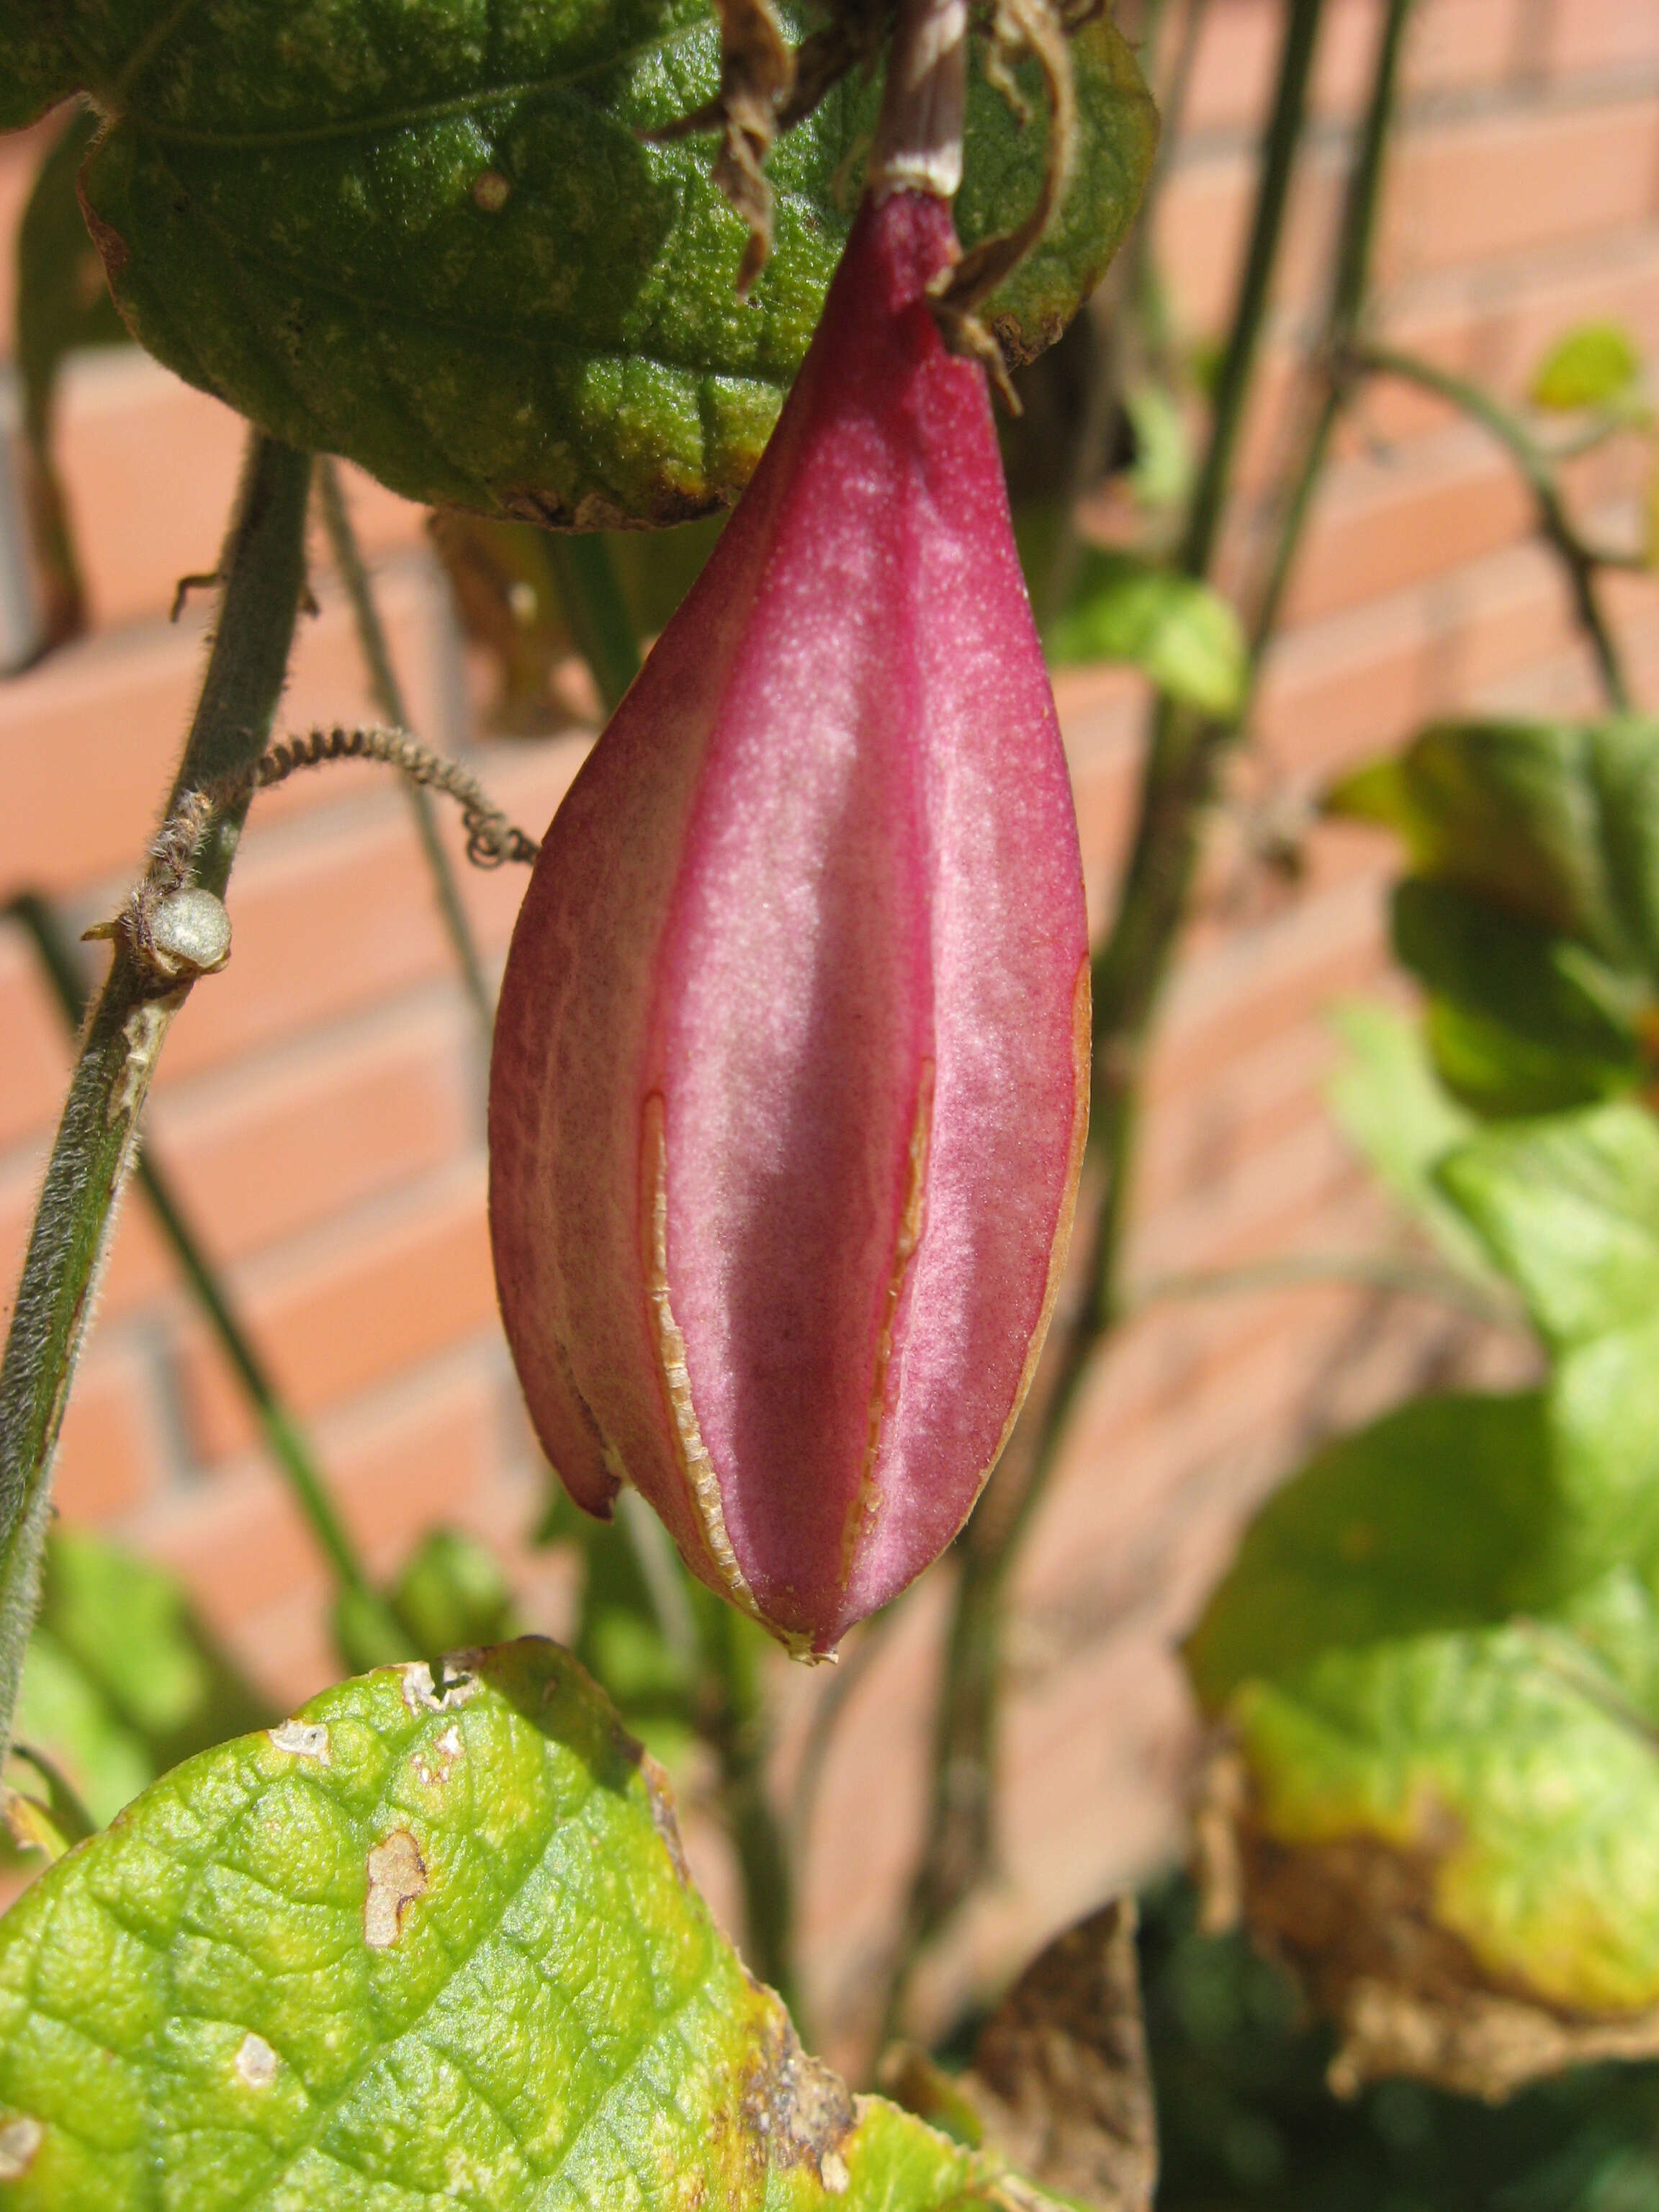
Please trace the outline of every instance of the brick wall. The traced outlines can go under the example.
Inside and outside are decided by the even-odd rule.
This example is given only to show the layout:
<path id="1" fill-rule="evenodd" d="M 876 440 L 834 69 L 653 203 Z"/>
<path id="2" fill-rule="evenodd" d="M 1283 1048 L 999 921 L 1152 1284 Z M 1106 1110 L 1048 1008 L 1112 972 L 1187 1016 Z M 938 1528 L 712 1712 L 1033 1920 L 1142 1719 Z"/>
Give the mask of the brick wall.
<path id="1" fill-rule="evenodd" d="M 434 1516 L 475 1528 L 504 1547 L 532 1622 L 557 1631 L 568 1583 L 522 1543 L 542 1489 L 495 1316 L 483 1227 L 480 1059 L 398 788 L 380 771 L 349 768 L 298 781 L 258 805 L 231 890 L 236 954 L 175 1025 L 150 1130 L 378 1566 L 389 1569 Z M 1251 749 L 1243 757 L 1157 1052 L 1132 1250 L 1136 1280 L 1282 1255 L 1370 1249 L 1401 1235 L 1323 1115 L 1324 1007 L 1379 976 L 1386 848 L 1356 833 L 1318 830 L 1294 892 L 1255 867 L 1241 823 L 1264 801 L 1279 811 L 1436 711 L 1485 704 L 1533 711 L 1589 702 L 1589 672 L 1512 477 L 1481 434 L 1402 386 L 1369 395 L 1322 490 Z M 1261 1492 L 1319 1435 L 1436 1375 L 1512 1372 L 1518 1354 L 1419 1303 L 1331 1286 L 1153 1304 L 1103 1366 L 1024 1565 L 1005 1800 L 1005 1882 L 973 1915 L 930 1989 L 939 2003 L 1172 1846 L 1194 1729 L 1170 1649 Z M 1515 395 L 1545 341 L 1587 315 L 1617 316 L 1659 356 L 1659 13 L 1644 0 L 1420 0 L 1381 245 L 1382 325 L 1390 337 Z M 76 362 L 64 402 L 64 459 L 97 617 L 94 635 L 0 690 L 0 887 L 46 890 L 77 927 L 113 911 L 152 825 L 203 657 L 203 617 L 165 621 L 175 576 L 212 566 L 237 464 L 237 423 L 135 353 Z M 137 1199 L 129 1201 L 64 1438 L 61 1507 L 170 1563 L 252 1669 L 291 1701 L 329 1677 L 323 1572 Z M 823 1798 L 806 1895 L 814 1988 L 832 2040 L 854 2026 L 909 1845 L 938 1604 L 924 1596 L 852 1699 Z M 1279 13 L 1268 0 L 1211 0 L 1158 231 L 1181 319 L 1196 335 L 1224 319 Z M 535 744 L 474 740 L 468 703 L 477 689 L 411 508 L 357 477 L 349 484 L 422 733 L 470 757 L 514 817 L 539 829 L 581 755 L 580 732 Z M 1232 538 L 1243 544 L 1281 436 L 1296 352 L 1324 262 L 1348 126 L 1363 88 L 1377 0 L 1332 0 L 1313 149 L 1299 193 Z M 68 1065 L 66 1042 L 19 934 L 0 935 L 0 1278 L 13 1282 Z M 1134 679 L 1108 669 L 1067 675 L 1060 690 L 1097 912 L 1107 910 L 1133 787 L 1145 702 Z M 290 726 L 368 713 L 341 593 L 323 569 L 283 715 Z M 1659 592 L 1638 580 L 1613 596 L 1640 696 L 1659 702 Z M 465 886 L 483 943 L 499 963 L 524 879 L 508 872 Z M 0 143 L 0 240 L 9 240 L 40 133 Z M 1601 524 L 1629 527 L 1630 483 L 1593 467 L 1577 489 Z M 819 1679 L 782 1670 L 781 1784 Z M 0 501 L 0 641 L 23 619 L 9 518 Z"/>

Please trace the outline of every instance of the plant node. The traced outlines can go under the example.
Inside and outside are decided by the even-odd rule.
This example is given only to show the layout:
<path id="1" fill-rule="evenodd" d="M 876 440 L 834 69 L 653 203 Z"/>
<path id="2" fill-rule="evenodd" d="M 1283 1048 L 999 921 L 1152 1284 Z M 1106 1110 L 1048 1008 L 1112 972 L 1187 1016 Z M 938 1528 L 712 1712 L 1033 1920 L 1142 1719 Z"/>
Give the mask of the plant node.
<path id="1" fill-rule="evenodd" d="M 224 904 L 214 893 L 191 882 L 196 851 L 216 804 L 212 793 L 196 789 L 185 793 L 153 842 L 148 866 L 118 916 L 85 930 L 82 940 L 124 939 L 142 971 L 167 992 L 222 969 L 231 955 L 231 927 Z"/>
<path id="2" fill-rule="evenodd" d="M 716 97 L 690 114 L 646 135 L 656 143 L 718 129 L 725 138 L 712 175 L 750 231 L 736 283 L 739 297 L 745 296 L 770 255 L 773 197 L 762 166 L 775 140 L 809 116 L 841 77 L 855 66 L 868 68 L 890 40 L 890 72 L 899 47 L 927 41 L 926 8 L 896 9 L 892 0 L 837 0 L 830 21 L 792 51 L 767 0 L 717 0 L 722 31 L 722 76 Z M 1031 119 L 1012 70 L 1021 53 L 1032 54 L 1044 76 L 1050 120 L 1044 183 L 1029 215 L 1010 232 L 981 241 L 938 281 L 933 312 L 950 349 L 982 362 L 1012 411 L 1019 411 L 999 343 L 974 311 L 1010 275 L 1045 233 L 1069 181 L 1076 131 L 1075 99 L 1067 40 L 1101 12 L 1103 0 L 994 0 L 978 21 L 988 43 L 986 73 L 1024 125 Z M 939 181 L 919 185 L 949 198 L 960 175 L 960 116 L 957 117 L 954 148 L 941 150 Z"/>

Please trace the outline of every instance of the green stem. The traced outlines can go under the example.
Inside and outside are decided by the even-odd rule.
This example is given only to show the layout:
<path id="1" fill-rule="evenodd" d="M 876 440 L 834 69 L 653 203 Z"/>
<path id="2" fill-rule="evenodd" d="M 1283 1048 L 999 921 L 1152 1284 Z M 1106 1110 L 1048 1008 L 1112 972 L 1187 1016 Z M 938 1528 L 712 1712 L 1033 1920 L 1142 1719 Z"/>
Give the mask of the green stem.
<path id="1" fill-rule="evenodd" d="M 630 1548 L 665 1644 L 696 1671 L 698 1681 L 694 1706 L 698 1734 L 716 1760 L 721 1813 L 738 1862 L 750 1962 L 758 1975 L 782 1996 L 799 2025 L 799 1997 L 793 1963 L 793 1887 L 789 1856 L 767 1781 L 768 1711 L 754 1630 L 727 1606 L 696 1603 L 690 1579 L 662 1523 L 638 1493 L 625 1487 L 617 1499 L 617 1522 Z"/>
<path id="2" fill-rule="evenodd" d="M 548 532 L 546 539 L 550 563 L 572 634 L 592 672 L 607 717 L 612 713 L 640 671 L 641 660 L 637 639 L 605 538 L 599 533 Z"/>
<path id="3" fill-rule="evenodd" d="M 793 1782 L 787 1826 L 792 1864 L 798 1871 L 805 1869 L 823 1771 L 834 1736 L 845 1710 L 887 1642 L 904 1608 L 904 1593 L 860 1625 L 849 1650 L 844 1647 L 814 1705 Z"/>
<path id="4" fill-rule="evenodd" d="M 1181 141 L 1207 11 L 1208 0 L 1188 0 L 1182 15 L 1173 59 L 1160 82 L 1147 72 L 1155 89 L 1160 120 L 1158 143 L 1137 219 L 1122 253 L 1127 265 L 1122 289 L 1146 369 L 1159 375 L 1174 392 L 1186 388 L 1188 370 L 1176 338 L 1168 291 L 1154 256 L 1155 212 L 1172 167 L 1174 153 Z M 1161 26 L 1149 25 L 1149 58 L 1152 43 Z"/>
<path id="5" fill-rule="evenodd" d="M 1437 395 L 1480 424 L 1510 455 L 1533 496 L 1537 529 L 1555 553 L 1565 574 L 1575 617 L 1593 655 L 1609 704 L 1615 712 L 1630 712 L 1632 697 L 1618 647 L 1596 592 L 1596 575 L 1601 568 L 1629 566 L 1623 556 L 1601 553 L 1583 542 L 1566 510 L 1551 459 L 1522 421 L 1478 386 L 1408 354 L 1382 345 L 1355 348 L 1351 358 L 1354 371 L 1394 376 Z"/>
<path id="6" fill-rule="evenodd" d="M 389 645 L 334 461 L 324 456 L 315 464 L 318 496 L 331 549 L 351 602 L 361 650 L 368 674 L 371 694 L 380 714 L 394 728 L 411 730 L 406 702 L 391 659 Z M 441 920 L 487 1048 L 493 1030 L 493 1001 L 471 926 L 428 790 L 405 776 L 404 787 L 430 876 Z"/>
<path id="7" fill-rule="evenodd" d="M 182 981 L 159 996 L 157 983 L 120 934 L 103 990 L 89 1019 L 36 1212 L 0 1376 L 0 1753 L 9 1741 L 25 1648 L 38 1601 L 40 1560 L 49 1510 L 52 1463 L 115 1206 L 133 1162 L 139 1117 L 170 1023 L 191 987 Z M 230 788 L 249 774 L 267 742 L 284 679 L 304 578 L 304 532 L 310 472 L 309 458 L 254 432 L 223 554 L 218 623 L 203 686 L 167 811 L 172 817 L 184 792 Z M 195 880 L 218 896 L 227 884 L 248 800 L 239 797 L 213 805 L 196 848 Z"/>
<path id="8" fill-rule="evenodd" d="M 1117 1316 L 1119 1270 L 1143 1065 L 1152 1018 L 1184 914 L 1217 758 L 1233 726 L 1209 724 L 1163 698 L 1156 705 L 1133 847 L 1114 928 L 1094 963 L 1095 1030 L 1090 1155 L 1098 1196 L 1080 1299 L 1056 1331 L 1032 1402 L 957 1547 L 960 1565 L 947 1635 L 935 1729 L 927 1832 L 901 1933 L 884 2026 L 892 2030 L 918 1954 L 984 1878 L 993 1856 L 994 1763 L 1010 1583 L 1021 1540 L 1057 1462 L 1073 1411 L 1101 1341 Z M 1210 568 L 1252 385 L 1303 129 L 1322 0 L 1291 0 L 1285 23 L 1243 270 L 1217 384 L 1211 428 L 1176 560 L 1184 573 L 1201 580 Z"/>
<path id="9" fill-rule="evenodd" d="M 1150 258 L 1158 205 L 1170 172 L 1170 155 L 1178 139 L 1206 0 L 1192 0 L 1183 13 L 1176 58 L 1167 85 L 1160 84 L 1158 53 L 1166 12 L 1164 0 L 1150 0 L 1143 21 L 1142 69 L 1158 90 L 1161 120 L 1158 142 L 1130 237 L 1084 311 L 1091 325 L 1092 375 L 1072 441 L 1056 539 L 1033 604 L 1041 629 L 1062 611 L 1072 592 L 1084 558 L 1084 541 L 1079 527 L 1079 503 L 1103 475 L 1113 430 L 1133 372 L 1143 366 L 1141 349 L 1152 354 L 1167 368 L 1170 348 Z M 1149 319 L 1160 323 L 1151 347 L 1146 345 Z"/>
<path id="10" fill-rule="evenodd" d="M 1122 1301 L 1125 1318 L 1137 1316 L 1152 1304 L 1167 1300 L 1253 1293 L 1325 1284 L 1347 1285 L 1434 1300 L 1453 1306 L 1492 1326 L 1532 1331 L 1520 1306 L 1483 1290 L 1479 1284 L 1445 1267 L 1401 1255 L 1357 1253 L 1352 1254 L 1297 1254 L 1235 1267 L 1174 1273 L 1150 1279 Z"/>
<path id="11" fill-rule="evenodd" d="M 1403 40 L 1414 0 L 1389 0 L 1382 30 L 1371 93 L 1347 186 L 1329 301 L 1314 372 L 1322 387 L 1283 507 L 1277 538 L 1249 627 L 1252 688 L 1277 623 L 1339 416 L 1349 396 L 1351 380 L 1345 365 L 1356 343 L 1364 309 L 1388 143 L 1394 117 Z"/>
<path id="12" fill-rule="evenodd" d="M 287 1409 L 169 1182 L 141 1145 L 135 1157 L 135 1176 L 222 1350 L 241 1385 L 266 1442 L 343 1592 L 352 1592 L 359 1605 L 380 1611 L 380 1628 L 398 1646 L 405 1641 L 376 1593 L 298 1422 Z M 77 1032 L 86 1008 L 82 976 L 73 949 L 49 904 L 36 894 L 24 893 L 12 900 L 6 910 L 28 933 L 71 1032 Z"/>
<path id="13" fill-rule="evenodd" d="M 732 1608 L 722 1604 L 702 1608 L 704 1679 L 699 1732 L 719 1763 L 721 1808 L 737 1860 L 744 1897 L 746 1956 L 756 1975 L 778 1992 L 799 2026 L 803 2024 L 793 1960 L 793 1895 L 787 1847 L 771 1798 L 767 1773 L 769 1718 L 759 1638 L 749 1623 Z"/>
<path id="14" fill-rule="evenodd" d="M 1261 173 L 1246 257 L 1226 345 L 1218 373 L 1209 440 L 1196 481 L 1177 562 L 1191 577 L 1207 575 L 1267 318 L 1272 278 L 1279 252 L 1289 190 L 1303 134 L 1312 60 L 1323 0 L 1291 0 L 1280 55 L 1273 106 L 1265 132 Z"/>

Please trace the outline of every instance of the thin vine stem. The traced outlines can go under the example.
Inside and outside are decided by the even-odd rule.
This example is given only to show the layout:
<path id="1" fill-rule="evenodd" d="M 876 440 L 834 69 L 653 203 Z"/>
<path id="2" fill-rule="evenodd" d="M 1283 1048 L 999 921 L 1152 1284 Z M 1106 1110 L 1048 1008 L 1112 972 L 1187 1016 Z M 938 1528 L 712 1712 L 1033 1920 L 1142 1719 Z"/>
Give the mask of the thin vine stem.
<path id="1" fill-rule="evenodd" d="M 374 1626 L 392 1651 L 407 1642 L 374 1587 L 298 1419 L 287 1407 L 236 1310 L 234 1298 L 198 1237 L 185 1209 L 162 1171 L 141 1144 L 134 1159 L 135 1176 L 225 1358 L 240 1384 L 298 1508 L 332 1571 L 339 1590 L 374 1617 Z M 26 892 L 14 898 L 6 910 L 28 934 L 70 1030 L 77 1032 L 85 1012 L 85 993 L 80 966 L 60 921 L 46 899 Z"/>
<path id="2" fill-rule="evenodd" d="M 637 637 L 617 574 L 610 547 L 602 533 L 550 532 L 546 533 L 550 563 L 571 633 L 592 675 L 606 716 L 614 712 L 641 665 Z"/>
<path id="3" fill-rule="evenodd" d="M 1133 1318 L 1154 1304 L 1166 1301 L 1231 1296 L 1323 1285 L 1346 1285 L 1431 1300 L 1451 1306 L 1492 1327 L 1532 1332 L 1520 1304 L 1495 1295 L 1453 1269 L 1401 1255 L 1382 1253 L 1291 1254 L 1237 1267 L 1176 1273 L 1151 1279 L 1124 1296 L 1124 1319 Z"/>
<path id="4" fill-rule="evenodd" d="M 800 2027 L 805 2027 L 795 1969 L 793 1888 L 788 1850 L 769 1788 L 770 1708 L 759 1640 L 745 1619 L 726 1604 L 701 1607 L 701 1671 L 696 1728 L 718 1763 L 720 1805 L 737 1863 L 743 1896 L 746 1957 L 754 1972 L 782 1997 Z"/>
<path id="5" fill-rule="evenodd" d="M 791 1792 L 787 1823 L 792 1862 L 798 1870 L 805 1865 L 825 1765 L 842 1716 L 884 1649 L 905 1607 L 906 1591 L 861 1625 L 849 1650 L 845 1650 L 819 1693 L 809 1721 Z"/>
<path id="6" fill-rule="evenodd" d="M 1133 329 L 1142 337 L 1154 286 L 1150 256 L 1158 206 L 1170 173 L 1172 149 L 1179 137 L 1207 0 L 1188 0 L 1182 12 L 1176 56 L 1165 85 L 1160 85 L 1157 58 L 1167 12 L 1165 0 L 1152 0 L 1143 26 L 1143 70 L 1159 91 L 1159 137 L 1131 237 L 1084 312 L 1091 322 L 1097 363 L 1072 444 L 1060 525 L 1040 589 L 1032 593 L 1040 626 L 1063 609 L 1083 560 L 1084 543 L 1078 524 L 1078 504 L 1101 477 L 1132 368 L 1139 365 L 1131 359 L 1127 334 Z M 1168 356 L 1166 333 L 1153 351 Z M 1133 316 L 1124 311 L 1128 301 L 1139 304 Z"/>
<path id="7" fill-rule="evenodd" d="M 331 550 L 349 599 L 372 697 L 382 715 L 400 731 L 410 728 L 407 704 L 391 657 L 389 644 L 334 460 L 325 456 L 316 460 L 317 498 Z M 404 787 L 445 932 L 487 1049 L 493 1030 L 493 1000 L 475 936 L 428 793 L 416 781 L 406 778 Z"/>
<path id="8" fill-rule="evenodd" d="M 711 1604 L 684 1569 L 662 1522 L 637 1492 L 624 1486 L 617 1501 L 616 1526 L 630 1550 L 659 1631 L 668 1648 L 695 1675 L 692 1724 L 716 1764 L 718 1805 L 732 1850 L 743 1895 L 746 1956 L 754 1972 L 781 1994 L 801 2026 L 793 1955 L 793 1888 L 789 1856 L 769 1787 L 769 1710 L 754 1632 L 725 1604 Z"/>
<path id="9" fill-rule="evenodd" d="M 1644 567 L 1640 558 L 1599 550 L 1584 541 L 1568 512 L 1558 481 L 1554 460 L 1519 417 L 1478 386 L 1407 352 L 1376 343 L 1355 347 L 1349 359 L 1353 373 L 1391 376 L 1413 384 L 1447 401 L 1480 425 L 1508 453 L 1532 495 L 1537 530 L 1556 555 L 1564 572 L 1575 617 L 1595 660 L 1608 703 L 1616 713 L 1630 712 L 1633 697 L 1613 629 L 1601 607 L 1596 586 L 1598 573 L 1606 568 Z"/>
<path id="10" fill-rule="evenodd" d="M 161 988 L 125 934 L 118 935 L 109 974 L 89 1019 L 39 1201 L 0 1374 L 0 1755 L 8 1746 L 27 1641 L 38 1603 L 41 1557 L 50 1509 L 52 1462 L 117 1202 L 133 1164 L 140 1115 L 172 1020 L 192 985 L 189 974 Z M 217 625 L 200 696 L 165 813 L 173 820 L 185 793 L 231 784 L 264 750 L 283 684 L 303 586 L 310 457 L 253 432 L 223 555 Z M 228 879 L 247 799 L 228 797 L 206 809 L 193 853 L 194 882 L 217 897 Z"/>
<path id="11" fill-rule="evenodd" d="M 1310 367 L 1319 390 L 1279 522 L 1278 533 L 1249 623 L 1250 690 L 1237 720 L 1247 718 L 1264 657 L 1278 624 L 1289 581 L 1339 416 L 1352 394 L 1352 379 L 1346 366 L 1359 339 L 1381 198 L 1382 174 L 1395 110 L 1401 53 L 1413 0 L 1389 0 L 1379 41 L 1372 93 L 1365 112 L 1345 198 L 1334 271 L 1321 343 Z"/>

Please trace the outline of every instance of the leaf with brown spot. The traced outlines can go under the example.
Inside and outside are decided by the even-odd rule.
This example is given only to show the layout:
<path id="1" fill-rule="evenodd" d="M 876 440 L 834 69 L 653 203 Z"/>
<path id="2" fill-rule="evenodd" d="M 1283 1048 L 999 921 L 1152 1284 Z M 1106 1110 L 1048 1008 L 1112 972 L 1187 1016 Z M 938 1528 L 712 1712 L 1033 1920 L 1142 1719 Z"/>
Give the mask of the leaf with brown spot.
<path id="1" fill-rule="evenodd" d="M 428 1882 L 425 1863 L 414 1835 L 406 1827 L 393 1830 L 369 1850 L 366 1861 L 366 1889 L 363 1917 L 364 1940 L 371 1948 L 385 1949 L 395 1943 L 400 1935 L 405 1906 L 427 1892 Z"/>
<path id="2" fill-rule="evenodd" d="M 1235 1893 L 1252 1928 L 1291 1960 L 1348 2037 L 1334 2076 L 1346 2088 L 1379 2072 L 1403 2071 L 1492 2097 L 1582 2059 L 1659 2051 L 1659 1132 L 1643 1109 L 1622 1103 L 1485 1127 L 1441 1162 L 1436 1181 L 1524 1297 L 1554 1357 L 1546 1388 L 1520 1394 L 1425 1397 L 1321 1451 L 1261 1511 L 1187 1648 L 1197 1689 L 1235 1752 L 1200 1827 L 1218 1899 Z"/>
<path id="3" fill-rule="evenodd" d="M 904 2105 L 962 2140 L 991 2150 L 1043 2187 L 1097 2212 L 1149 2212 L 1158 2171 L 1157 2125 L 1140 1997 L 1133 1899 L 1116 1899 L 1054 1938 L 1020 1976 L 981 2029 L 970 2067 L 960 2075 L 946 2075 L 918 2051 L 899 2045 L 883 2059 L 882 2084 Z"/>
<path id="4" fill-rule="evenodd" d="M 684 1875 L 669 1793 L 582 1669 L 556 1645 L 527 1638 L 448 1664 L 441 1685 L 423 1664 L 384 1669 L 325 1692 L 284 1725 L 207 1751 L 144 1791 L 119 1822 L 63 1859 L 0 1920 L 0 2179 L 27 2176 L 30 2212 L 262 2212 L 301 2204 L 367 2212 L 391 2203 L 487 2202 L 496 2212 L 568 2212 L 612 2203 L 661 2212 L 1005 2212 L 1034 2202 L 1025 2185 L 880 2100 L 854 2100 L 836 2076 L 803 2051 L 779 1999 L 751 1980 Z"/>

